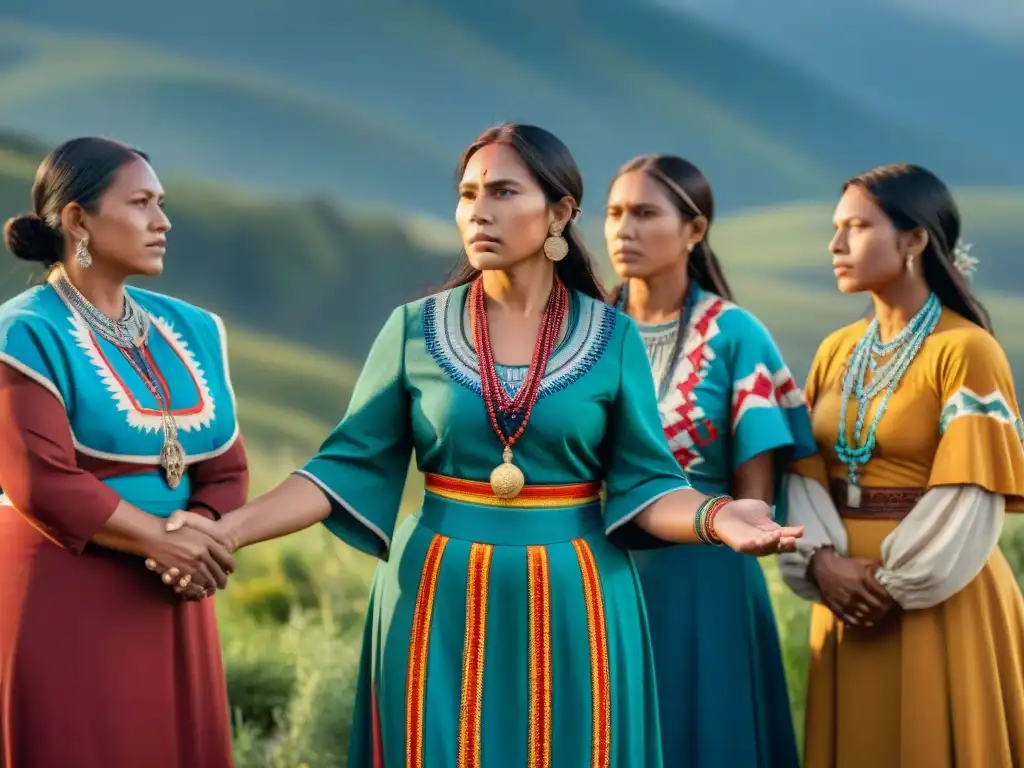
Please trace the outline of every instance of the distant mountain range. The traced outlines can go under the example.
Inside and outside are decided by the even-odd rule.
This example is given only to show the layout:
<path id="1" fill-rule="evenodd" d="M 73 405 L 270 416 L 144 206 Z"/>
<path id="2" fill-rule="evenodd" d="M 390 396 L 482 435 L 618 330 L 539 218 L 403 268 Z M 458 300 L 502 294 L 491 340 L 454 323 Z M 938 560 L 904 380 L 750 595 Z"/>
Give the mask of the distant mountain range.
<path id="1" fill-rule="evenodd" d="M 643 0 L 677 12 L 683 22 L 697 18 L 804 71 L 811 72 L 832 89 L 885 116 L 953 139 L 966 149 L 985 147 L 1015 175 L 1016 183 L 1024 182 L 1024 148 L 1020 142 L 1024 121 L 1024 3 L 1017 0 L 778 0 Z M 946 158 L 937 158 L 935 170 L 941 174 L 951 172 Z"/>
<path id="2" fill-rule="evenodd" d="M 343 200 L 348 205 L 449 216 L 454 202 L 450 176 L 461 148 L 481 129 L 502 119 L 540 123 L 558 133 L 573 149 L 589 183 L 584 216 L 598 218 L 607 181 L 619 163 L 640 152 L 665 151 L 688 155 L 711 176 L 722 211 L 794 201 L 832 200 L 843 177 L 880 162 L 908 158 L 933 166 L 953 184 L 993 186 L 1019 182 L 1024 155 L 993 150 L 980 120 L 972 142 L 941 120 L 905 118 L 839 86 L 823 66 L 809 66 L 693 12 L 596 0 L 512 0 L 494 5 L 465 0 L 341 3 L 320 0 L 257 4 L 249 0 L 183 0 L 143 5 L 120 0 L 6 0 L 0 17 L 0 122 L 52 142 L 84 132 L 115 135 L 147 148 L 164 176 L 176 173 L 224 181 L 277 196 L 313 195 Z M 783 17 L 803 0 L 763 5 Z M 831 34 L 845 34 L 861 22 L 839 19 Z M 948 109 L 956 109 L 965 96 L 963 89 L 949 94 Z M 817 31 L 798 35 L 793 49 L 803 46 Z M 817 18 L 834 4 L 824 4 L 808 18 Z"/>

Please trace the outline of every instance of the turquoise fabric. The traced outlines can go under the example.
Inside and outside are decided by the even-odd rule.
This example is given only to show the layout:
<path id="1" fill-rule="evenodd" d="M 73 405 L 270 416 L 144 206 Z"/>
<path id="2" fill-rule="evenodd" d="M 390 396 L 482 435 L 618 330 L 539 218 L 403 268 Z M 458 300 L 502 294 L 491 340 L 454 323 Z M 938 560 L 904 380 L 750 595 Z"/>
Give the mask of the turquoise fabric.
<path id="1" fill-rule="evenodd" d="M 635 553 L 650 619 L 659 695 L 665 765 L 693 768 L 796 768 L 799 764 L 777 626 L 763 571 L 758 560 L 721 548 L 684 545 Z M 766 451 L 774 453 L 776 520 L 784 521 L 783 478 L 790 459 L 815 453 L 808 413 L 800 392 L 766 328 L 749 312 L 712 294 L 699 291 L 681 359 L 673 374 L 672 386 L 659 405 L 668 442 L 694 487 L 707 494 L 730 493 L 734 468 Z M 664 332 L 663 328 L 641 326 L 644 339 Z"/>
<path id="2" fill-rule="evenodd" d="M 29 289 L 0 306 L 0 361 L 15 368 L 50 391 L 65 407 L 76 451 L 92 458 L 140 466 L 140 472 L 104 480 L 128 502 L 162 518 L 186 506 L 192 488 L 186 473 L 177 489 L 169 489 L 159 465 L 163 436 L 159 402 L 118 347 L 92 332 L 78 314 L 70 309 L 48 283 Z M 222 454 L 234 444 L 239 434 L 235 399 L 231 386 L 224 326 L 218 316 L 176 299 L 143 289 L 127 288 L 130 294 L 151 318 L 147 349 L 178 427 L 178 435 L 189 466 Z"/>
<path id="3" fill-rule="evenodd" d="M 399 308 L 391 315 L 370 352 L 346 416 L 301 473 L 318 484 L 334 502 L 327 527 L 350 544 L 385 559 L 375 574 L 365 632 L 350 765 L 374 766 L 375 742 L 382 751 L 384 765 L 399 766 L 418 756 L 426 766 L 457 766 L 460 747 L 478 743 L 481 766 L 528 766 L 532 749 L 549 749 L 551 765 L 584 768 L 604 749 L 611 767 L 661 766 L 660 736 L 647 621 L 633 559 L 607 536 L 631 526 L 631 519 L 655 498 L 688 485 L 661 432 L 650 372 L 635 324 L 616 310 L 573 293 L 570 318 L 550 362 L 528 428 L 513 452 L 530 485 L 604 482 L 605 501 L 561 508 L 500 507 L 452 501 L 427 492 L 422 509 L 393 531 L 410 453 L 414 451 L 420 471 L 484 482 L 503 454 L 481 399 L 479 375 L 465 307 L 468 290 L 463 287 Z M 550 690 L 531 695 L 531 648 L 533 623 L 549 615 Z M 423 706 L 410 694 L 420 673 L 415 662 L 416 606 L 433 594 L 423 671 Z M 531 699 L 550 715 L 549 739 L 530 727 Z M 470 684 L 466 707 L 462 700 L 474 659 L 482 664 L 479 700 Z M 548 581 L 530 581 L 530 559 L 543 558 Z M 502 368 L 503 381 L 512 392 L 522 380 L 522 369 Z M 487 567 L 471 569 L 472 558 L 486 552 Z M 473 575 L 487 575 L 478 591 L 470 591 Z M 430 563 L 443 545 L 434 582 Z M 479 627 L 483 638 L 474 640 L 466 625 Z"/>

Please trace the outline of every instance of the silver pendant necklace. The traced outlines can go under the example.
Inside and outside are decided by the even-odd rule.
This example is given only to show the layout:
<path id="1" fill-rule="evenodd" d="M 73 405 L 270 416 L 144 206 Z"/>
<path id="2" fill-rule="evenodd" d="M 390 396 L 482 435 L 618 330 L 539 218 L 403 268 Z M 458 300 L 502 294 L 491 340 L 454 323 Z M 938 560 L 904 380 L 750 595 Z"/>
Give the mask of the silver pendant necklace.
<path id="1" fill-rule="evenodd" d="M 58 266 L 51 284 L 67 306 L 82 318 L 92 331 L 124 351 L 125 357 L 156 400 L 160 408 L 163 439 L 159 462 L 165 473 L 168 485 L 172 490 L 178 487 L 186 469 L 186 455 L 178 437 L 178 427 L 170 411 L 169 394 L 165 395 L 146 355 L 150 320 L 144 309 L 126 292 L 124 312 L 119 320 L 111 319 L 89 302 L 70 280 L 62 264 Z"/>

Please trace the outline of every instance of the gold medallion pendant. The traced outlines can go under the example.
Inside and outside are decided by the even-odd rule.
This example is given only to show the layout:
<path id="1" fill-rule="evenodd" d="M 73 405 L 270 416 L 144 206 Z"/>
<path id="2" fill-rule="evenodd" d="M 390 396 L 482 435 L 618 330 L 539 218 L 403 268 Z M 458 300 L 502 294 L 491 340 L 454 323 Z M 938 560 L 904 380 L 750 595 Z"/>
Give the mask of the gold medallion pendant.
<path id="1" fill-rule="evenodd" d="M 524 433 L 532 410 L 538 398 L 547 363 L 555 346 L 568 307 L 568 291 L 556 274 L 551 296 L 545 308 L 532 362 L 525 378 L 514 397 L 509 395 L 498 378 L 487 325 L 482 276 L 473 281 L 468 298 L 480 373 L 481 395 L 493 430 L 504 445 L 503 462 L 490 473 L 490 483 L 494 496 L 500 500 L 511 501 L 521 493 L 526 483 L 525 476 L 521 469 L 512 463 L 512 447 Z M 509 418 L 510 424 L 518 423 L 511 434 L 507 434 L 499 414 Z"/>
<path id="2" fill-rule="evenodd" d="M 515 498 L 522 490 L 525 485 L 525 477 L 522 471 L 512 463 L 512 447 L 506 446 L 503 452 L 503 463 L 495 468 L 490 475 L 490 483 L 495 496 L 503 500 L 510 500 Z"/>

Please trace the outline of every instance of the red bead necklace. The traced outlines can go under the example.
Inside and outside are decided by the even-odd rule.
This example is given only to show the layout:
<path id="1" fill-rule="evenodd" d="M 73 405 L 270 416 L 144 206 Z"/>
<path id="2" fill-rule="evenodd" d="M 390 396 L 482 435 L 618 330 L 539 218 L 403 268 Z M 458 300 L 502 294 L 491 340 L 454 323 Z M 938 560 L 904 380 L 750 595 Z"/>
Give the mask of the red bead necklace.
<path id="1" fill-rule="evenodd" d="M 502 499 L 514 499 L 525 485 L 525 478 L 521 470 L 512 463 L 512 447 L 524 433 L 538 395 L 548 361 L 555 347 L 568 306 L 568 292 L 563 283 L 556 277 L 548 303 L 545 309 L 530 366 L 525 379 L 514 397 L 510 397 L 500 381 L 496 369 L 489 333 L 484 301 L 482 276 L 472 284 L 469 297 L 475 343 L 479 364 L 483 400 L 493 429 L 504 446 L 502 463 L 491 472 L 491 485 L 495 495 Z M 511 435 L 506 435 L 499 419 L 499 413 L 511 418 L 518 417 L 519 425 Z"/>

